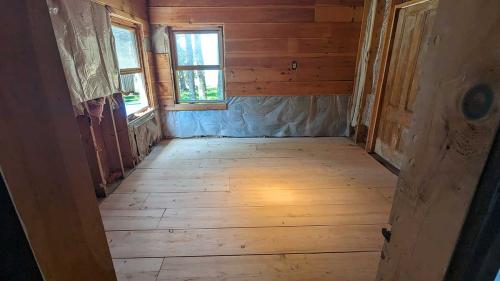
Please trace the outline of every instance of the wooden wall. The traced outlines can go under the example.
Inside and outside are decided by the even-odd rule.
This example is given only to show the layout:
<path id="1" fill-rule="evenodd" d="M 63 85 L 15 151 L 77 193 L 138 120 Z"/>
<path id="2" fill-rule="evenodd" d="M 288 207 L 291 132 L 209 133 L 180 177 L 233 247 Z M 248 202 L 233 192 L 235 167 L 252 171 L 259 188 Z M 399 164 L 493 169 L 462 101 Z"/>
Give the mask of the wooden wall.
<path id="1" fill-rule="evenodd" d="M 201 25 L 223 25 L 225 44 L 225 68 L 226 92 L 228 96 L 324 95 L 352 94 L 356 55 L 358 43 L 363 0 L 257 0 L 253 1 L 237 0 L 151 0 L 149 10 L 151 23 L 170 26 Z M 156 78 L 160 103 L 168 109 L 172 109 L 174 93 L 170 70 L 170 59 L 168 54 L 158 54 L 156 59 L 158 66 Z M 292 61 L 298 61 L 298 69 L 294 71 L 290 69 Z"/>
<path id="2" fill-rule="evenodd" d="M 146 22 L 148 21 L 147 2 L 146 0 L 96 0 L 96 2 L 100 2 L 113 8 L 127 15 L 139 20 Z"/>

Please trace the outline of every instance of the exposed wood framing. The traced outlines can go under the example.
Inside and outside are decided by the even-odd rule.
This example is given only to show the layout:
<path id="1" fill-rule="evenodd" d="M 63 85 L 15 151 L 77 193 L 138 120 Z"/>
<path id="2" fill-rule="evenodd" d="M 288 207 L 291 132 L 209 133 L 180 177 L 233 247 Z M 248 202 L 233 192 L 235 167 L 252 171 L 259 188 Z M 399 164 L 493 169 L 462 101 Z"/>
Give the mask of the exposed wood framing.
<path id="1" fill-rule="evenodd" d="M 374 72 L 376 56 L 383 28 L 383 24 L 386 6 L 386 0 L 372 0 L 377 2 L 375 6 L 375 11 L 373 17 L 373 22 L 370 30 L 370 25 L 365 26 L 369 29 L 363 31 L 370 34 L 364 35 L 371 38 L 367 52 L 367 56 L 368 60 L 364 69 L 365 73 L 364 80 L 360 81 L 361 93 L 360 102 L 358 112 L 354 138 L 355 142 L 365 142 L 366 133 L 365 126 L 362 119 L 368 96 L 372 91 L 372 84 Z M 367 12 L 365 16 L 369 16 Z"/>
<path id="2" fill-rule="evenodd" d="M 374 152 L 380 116 L 382 108 L 383 94 L 382 94 L 387 76 L 388 66 L 393 38 L 395 30 L 395 25 L 397 5 L 409 2 L 404 0 L 386 0 L 386 12 L 384 16 L 387 23 L 385 27 L 383 25 L 379 28 L 384 28 L 382 37 L 380 37 L 380 44 L 377 53 L 380 58 L 380 60 L 377 67 L 373 69 L 372 83 L 370 88 L 374 96 L 371 108 L 366 109 L 364 107 L 362 111 L 366 111 L 370 112 L 370 119 L 366 137 L 366 144 L 365 148 L 367 152 Z M 376 88 L 372 88 L 374 84 Z M 364 105 L 366 107 L 366 99 Z"/>

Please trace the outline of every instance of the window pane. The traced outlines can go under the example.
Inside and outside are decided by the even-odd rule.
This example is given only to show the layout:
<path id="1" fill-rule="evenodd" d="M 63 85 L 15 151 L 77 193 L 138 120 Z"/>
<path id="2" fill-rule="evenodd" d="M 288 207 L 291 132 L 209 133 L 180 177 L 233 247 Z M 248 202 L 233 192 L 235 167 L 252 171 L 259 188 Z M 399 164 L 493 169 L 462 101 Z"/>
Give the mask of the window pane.
<path id="1" fill-rule="evenodd" d="M 219 41 L 217 32 L 211 33 L 186 33 L 176 32 L 175 37 L 177 57 L 177 63 L 182 66 L 191 65 L 219 65 Z"/>
<path id="2" fill-rule="evenodd" d="M 221 70 L 184 70 L 182 71 L 177 71 L 177 87 L 179 94 L 178 98 L 180 102 L 197 101 L 223 101 L 223 79 Z"/>
<path id="3" fill-rule="evenodd" d="M 136 35 L 134 30 L 121 27 L 117 26 L 112 27 L 113 36 L 115 40 L 115 45 L 119 67 L 120 69 L 135 68 L 140 68 L 140 65 L 137 48 Z"/>
<path id="4" fill-rule="evenodd" d="M 127 115 L 134 113 L 143 108 L 148 106 L 148 101 L 145 88 L 144 77 L 142 73 L 134 73 L 132 74 L 120 75 L 121 87 L 124 93 L 123 97 L 125 104 Z"/>

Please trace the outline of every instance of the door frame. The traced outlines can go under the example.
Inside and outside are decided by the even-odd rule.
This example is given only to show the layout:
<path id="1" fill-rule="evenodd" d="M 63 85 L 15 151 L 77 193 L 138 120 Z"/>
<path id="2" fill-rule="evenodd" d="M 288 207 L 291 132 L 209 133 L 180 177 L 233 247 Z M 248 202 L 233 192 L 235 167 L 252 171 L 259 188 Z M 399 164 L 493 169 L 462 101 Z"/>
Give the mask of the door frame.
<path id="1" fill-rule="evenodd" d="M 394 38 L 400 11 L 405 8 L 433 0 L 414 0 L 399 4 L 392 5 L 389 16 L 386 35 L 384 39 L 384 43 L 381 60 L 378 79 L 375 89 L 375 96 L 374 103 L 371 109 L 371 117 L 368 129 L 365 150 L 369 153 L 374 153 L 379 124 L 380 124 L 380 117 L 383 105 L 384 91 L 386 85 L 389 68 L 389 64 L 394 45 Z"/>
<path id="2" fill-rule="evenodd" d="M 500 168 L 500 127 L 497 131 L 495 139 L 479 183 L 477 187 L 464 224 L 445 278 L 446 281 L 468 281 L 493 280 L 497 274 L 500 263 L 500 223 L 498 219 L 500 215 L 500 174 L 497 172 Z"/>

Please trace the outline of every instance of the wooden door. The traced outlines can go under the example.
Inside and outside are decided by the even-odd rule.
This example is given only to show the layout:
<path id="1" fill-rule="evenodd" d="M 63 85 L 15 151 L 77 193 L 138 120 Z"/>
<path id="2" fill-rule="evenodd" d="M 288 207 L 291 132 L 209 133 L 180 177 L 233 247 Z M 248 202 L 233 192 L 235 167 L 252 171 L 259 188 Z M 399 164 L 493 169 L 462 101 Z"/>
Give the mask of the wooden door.
<path id="1" fill-rule="evenodd" d="M 411 1 L 396 8 L 395 22 L 396 26 L 390 53 L 387 77 L 383 86 L 383 102 L 380 123 L 375 146 L 375 152 L 399 169 L 403 160 L 404 150 L 411 118 L 414 110 L 420 66 L 419 62 L 427 47 L 428 39 L 434 20 L 438 0 L 430 0 L 419 2 Z"/>

